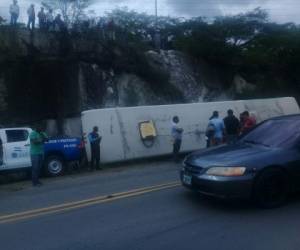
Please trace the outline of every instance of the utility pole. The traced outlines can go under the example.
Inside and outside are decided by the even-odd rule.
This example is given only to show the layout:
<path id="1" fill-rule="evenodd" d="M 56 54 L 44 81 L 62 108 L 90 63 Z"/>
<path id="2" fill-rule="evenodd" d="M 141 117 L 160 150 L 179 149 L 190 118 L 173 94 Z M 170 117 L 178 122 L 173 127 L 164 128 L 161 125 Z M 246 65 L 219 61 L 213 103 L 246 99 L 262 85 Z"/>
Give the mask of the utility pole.
<path id="1" fill-rule="evenodd" d="M 160 52 L 161 46 L 161 42 L 160 33 L 158 27 L 158 0 L 155 0 L 155 29 L 154 42 L 156 50 Z"/>
<path id="2" fill-rule="evenodd" d="M 159 0 L 155 0 L 155 12 L 156 24 L 156 28 L 157 30 L 158 22 L 158 2 L 157 1 Z"/>

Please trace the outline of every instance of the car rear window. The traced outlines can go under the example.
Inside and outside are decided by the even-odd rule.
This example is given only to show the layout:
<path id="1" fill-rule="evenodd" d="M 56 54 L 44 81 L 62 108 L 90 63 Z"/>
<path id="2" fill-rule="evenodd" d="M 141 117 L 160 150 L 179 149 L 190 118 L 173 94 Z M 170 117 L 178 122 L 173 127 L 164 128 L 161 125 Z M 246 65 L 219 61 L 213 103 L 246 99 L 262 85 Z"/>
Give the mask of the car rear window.
<path id="1" fill-rule="evenodd" d="M 7 142 L 10 143 L 15 142 L 19 142 L 26 141 L 28 138 L 29 134 L 27 130 L 6 130 Z"/>
<path id="2" fill-rule="evenodd" d="M 300 140 L 300 120 L 290 119 L 285 120 L 270 120 L 258 126 L 258 127 L 242 138 L 242 141 L 251 143 L 260 144 L 271 147 L 290 147 Z"/>

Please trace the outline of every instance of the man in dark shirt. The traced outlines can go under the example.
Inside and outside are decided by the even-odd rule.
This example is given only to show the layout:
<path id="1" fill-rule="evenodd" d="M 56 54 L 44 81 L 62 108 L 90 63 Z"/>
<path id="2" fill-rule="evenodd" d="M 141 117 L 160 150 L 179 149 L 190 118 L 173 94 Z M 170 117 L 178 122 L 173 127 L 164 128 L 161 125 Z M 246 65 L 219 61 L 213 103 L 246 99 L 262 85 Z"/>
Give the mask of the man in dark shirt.
<path id="1" fill-rule="evenodd" d="M 38 11 L 39 26 L 41 30 L 44 30 L 46 27 L 46 12 L 45 14 L 44 9 L 42 6 L 39 12 Z"/>
<path id="2" fill-rule="evenodd" d="M 1 137 L 0 139 L 0 165 L 4 164 L 3 163 L 3 147 Z"/>
<path id="3" fill-rule="evenodd" d="M 226 139 L 228 144 L 232 144 L 235 143 L 238 137 L 240 128 L 240 123 L 238 119 L 234 116 L 234 114 L 233 110 L 229 109 L 227 113 L 228 115 L 224 120 L 224 122 L 226 130 Z"/>
<path id="4" fill-rule="evenodd" d="M 93 131 L 89 134 L 88 138 L 90 143 L 91 149 L 91 164 L 90 169 L 92 170 L 97 169 L 101 169 L 100 166 L 100 145 L 102 138 L 98 133 L 99 129 L 96 125 L 93 129 Z M 95 165 L 96 163 L 96 167 Z"/>

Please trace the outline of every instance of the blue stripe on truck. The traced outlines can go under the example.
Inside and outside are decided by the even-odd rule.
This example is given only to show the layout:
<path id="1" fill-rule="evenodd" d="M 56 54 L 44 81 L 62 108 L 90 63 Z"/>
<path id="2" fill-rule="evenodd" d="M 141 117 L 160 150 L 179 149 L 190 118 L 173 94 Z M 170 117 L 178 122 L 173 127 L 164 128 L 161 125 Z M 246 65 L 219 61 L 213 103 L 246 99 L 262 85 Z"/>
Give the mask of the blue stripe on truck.
<path id="1" fill-rule="evenodd" d="M 50 140 L 44 145 L 45 155 L 59 154 L 63 156 L 64 160 L 69 161 L 75 161 L 80 160 L 82 151 L 80 147 L 81 143 L 81 139 L 77 138 L 68 138 L 64 139 L 52 139 Z"/>

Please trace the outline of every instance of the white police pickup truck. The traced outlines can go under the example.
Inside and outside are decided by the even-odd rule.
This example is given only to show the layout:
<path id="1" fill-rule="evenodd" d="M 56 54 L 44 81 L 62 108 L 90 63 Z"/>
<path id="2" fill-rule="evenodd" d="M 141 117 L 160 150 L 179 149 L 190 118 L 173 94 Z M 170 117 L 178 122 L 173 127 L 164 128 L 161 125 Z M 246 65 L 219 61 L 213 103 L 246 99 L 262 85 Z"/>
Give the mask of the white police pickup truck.
<path id="1" fill-rule="evenodd" d="M 4 128 L 0 130 L 0 174 L 2 171 L 23 170 L 27 170 L 31 168 L 30 149 L 30 141 L 29 136 L 32 130 L 29 128 Z M 62 138 L 52 138 L 45 144 L 44 149 L 45 156 L 44 173 L 50 176 L 57 176 L 63 174 L 67 162 L 75 161 L 79 161 L 81 156 L 83 144 L 81 139 L 75 138 L 64 137 Z"/>

